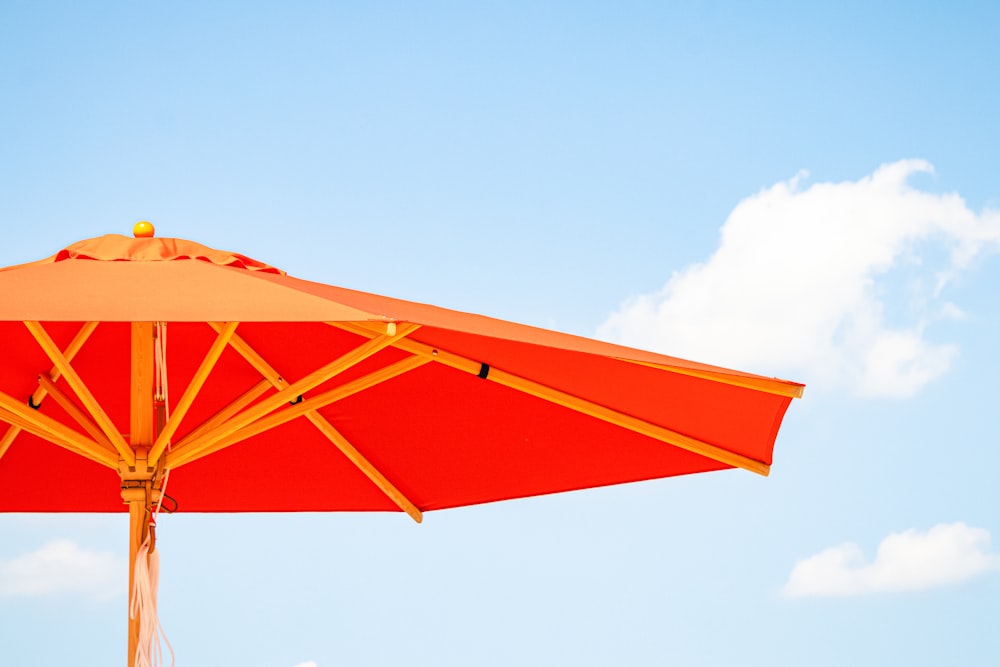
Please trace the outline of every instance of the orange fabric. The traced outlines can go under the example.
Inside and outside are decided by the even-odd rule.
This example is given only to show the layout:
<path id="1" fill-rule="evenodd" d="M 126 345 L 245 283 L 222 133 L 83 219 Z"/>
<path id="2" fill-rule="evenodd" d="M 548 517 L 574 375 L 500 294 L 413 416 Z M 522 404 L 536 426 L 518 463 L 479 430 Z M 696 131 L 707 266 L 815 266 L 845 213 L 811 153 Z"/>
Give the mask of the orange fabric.
<path id="1" fill-rule="evenodd" d="M 130 321 L 167 321 L 170 381 L 175 401 L 192 378 L 216 335 L 207 322 L 240 321 L 237 333 L 290 383 L 363 344 L 366 339 L 325 324 L 330 321 L 392 321 L 421 323 L 413 339 L 684 434 L 770 465 L 775 437 L 791 398 L 624 361 L 629 359 L 686 369 L 710 370 L 736 377 L 758 376 L 489 318 L 296 279 L 242 256 L 214 251 L 182 240 L 105 237 L 75 245 L 47 260 L 0 270 L 0 391 L 24 401 L 37 387 L 37 377 L 53 366 L 21 322 L 38 319 L 59 346 L 65 347 L 86 320 L 102 322 L 71 364 L 122 434 L 129 430 Z M 317 410 L 411 501 L 425 510 L 720 469 L 728 466 L 440 364 L 430 364 Z M 172 473 L 169 492 L 183 511 L 270 511 L 399 510 L 303 417 L 180 468 Z M 116 473 L 22 432 L 0 460 L 0 511 L 123 511 Z M 260 381 L 261 375 L 233 349 L 226 349 L 176 433 L 175 442 Z M 303 402 L 403 358 L 407 353 L 389 347 L 304 395 Z M 39 411 L 79 431 L 79 427 L 52 399 L 45 399 Z M 56 385 L 72 395 L 63 378 Z"/>
<path id="2" fill-rule="evenodd" d="M 384 321 L 409 322 L 450 330 L 656 364 L 755 378 L 761 376 L 558 332 L 477 315 L 294 278 L 266 264 L 235 253 L 215 250 L 188 240 L 164 238 L 132 239 L 118 235 L 109 235 L 73 244 L 48 259 L 0 270 L 0 321 L 164 321 L 317 322 Z M 802 387 L 800 383 L 786 382 L 789 387 Z"/>
<path id="3" fill-rule="evenodd" d="M 222 266 L 227 266 L 271 273 L 284 274 L 283 271 L 236 253 L 218 250 L 188 240 L 172 238 L 131 238 L 114 234 L 110 234 L 101 237 L 80 241 L 64 249 L 50 259 L 55 262 L 71 259 L 89 259 L 105 261 L 130 261 L 134 262 L 194 259 Z"/>

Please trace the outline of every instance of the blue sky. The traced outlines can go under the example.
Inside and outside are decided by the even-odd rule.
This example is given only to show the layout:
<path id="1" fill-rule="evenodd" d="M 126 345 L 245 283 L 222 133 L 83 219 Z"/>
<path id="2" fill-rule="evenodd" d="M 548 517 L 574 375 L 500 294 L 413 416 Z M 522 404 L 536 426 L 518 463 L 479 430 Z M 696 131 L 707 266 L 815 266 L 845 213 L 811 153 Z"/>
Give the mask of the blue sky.
<path id="1" fill-rule="evenodd" d="M 403 515 L 174 516 L 161 518 L 161 621 L 182 665 L 316 665 L 993 665 L 999 652 L 1000 574 L 996 411 L 1000 326 L 1000 184 L 996 171 L 1000 12 L 986 3 L 683 3 L 145 3 L 6 2 L 0 4 L 0 266 L 41 258 L 79 239 L 128 231 L 137 219 L 152 219 L 159 233 L 241 252 L 302 277 L 632 344 L 808 383 L 806 397 L 793 404 L 778 440 L 770 479 L 736 471 L 432 513 L 418 527 Z M 0 515 L 0 655 L 4 664 L 112 665 L 124 659 L 126 521 L 123 517 Z"/>

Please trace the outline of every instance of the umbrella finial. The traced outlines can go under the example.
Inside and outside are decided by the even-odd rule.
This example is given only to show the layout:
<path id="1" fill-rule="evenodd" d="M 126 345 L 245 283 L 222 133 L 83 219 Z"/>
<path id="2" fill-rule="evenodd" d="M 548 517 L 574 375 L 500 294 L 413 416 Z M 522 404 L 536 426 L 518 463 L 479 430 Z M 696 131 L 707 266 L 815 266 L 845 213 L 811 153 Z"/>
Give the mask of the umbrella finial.
<path id="1" fill-rule="evenodd" d="M 154 226 L 149 221 L 138 221 L 133 228 L 133 234 L 135 238 L 150 238 L 154 236 L 155 232 Z"/>

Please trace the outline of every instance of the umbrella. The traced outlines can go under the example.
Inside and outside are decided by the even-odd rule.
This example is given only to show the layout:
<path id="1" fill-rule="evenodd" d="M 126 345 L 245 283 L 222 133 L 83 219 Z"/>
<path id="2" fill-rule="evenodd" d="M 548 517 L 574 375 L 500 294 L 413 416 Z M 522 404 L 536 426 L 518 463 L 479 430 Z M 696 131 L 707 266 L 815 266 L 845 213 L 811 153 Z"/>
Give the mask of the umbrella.
<path id="1" fill-rule="evenodd" d="M 133 238 L 113 234 L 77 242 L 47 259 L 0 269 L 0 420 L 0 504 L 3 512 L 130 512 L 130 575 L 129 666 L 147 654 L 156 601 L 143 586 L 155 547 L 155 512 L 400 511 L 420 522 L 425 511 L 730 468 L 768 475 L 775 438 L 791 398 L 802 396 L 802 385 L 485 317 L 298 279 L 262 262 L 181 239 L 154 237 L 148 223 L 138 224 Z"/>

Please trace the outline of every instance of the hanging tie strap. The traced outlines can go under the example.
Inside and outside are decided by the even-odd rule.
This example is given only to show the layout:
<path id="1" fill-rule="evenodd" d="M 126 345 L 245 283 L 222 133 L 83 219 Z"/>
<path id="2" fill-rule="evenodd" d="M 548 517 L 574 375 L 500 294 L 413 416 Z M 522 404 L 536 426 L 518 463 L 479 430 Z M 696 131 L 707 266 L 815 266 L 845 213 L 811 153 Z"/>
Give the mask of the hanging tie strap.
<path id="1" fill-rule="evenodd" d="M 155 527 L 151 526 L 149 533 L 137 552 L 135 567 L 133 588 L 130 601 L 130 618 L 139 618 L 139 635 L 135 658 L 134 667 L 160 667 L 164 665 L 161 641 L 167 645 L 173 667 L 175 660 L 174 652 L 159 623 L 157 609 L 157 596 L 159 572 L 159 555 L 155 548 Z"/>
<path id="2" fill-rule="evenodd" d="M 170 418 L 169 409 L 169 393 L 166 354 L 167 344 L 167 326 L 165 322 L 156 322 L 154 332 L 154 406 L 156 414 L 156 430 L 158 434 Z M 155 523 L 156 517 L 160 512 L 169 476 L 169 469 L 164 469 L 160 489 L 160 494 L 151 518 L 151 523 Z M 168 440 L 166 449 L 170 452 L 171 444 Z M 161 457 L 162 462 L 166 457 Z"/>

